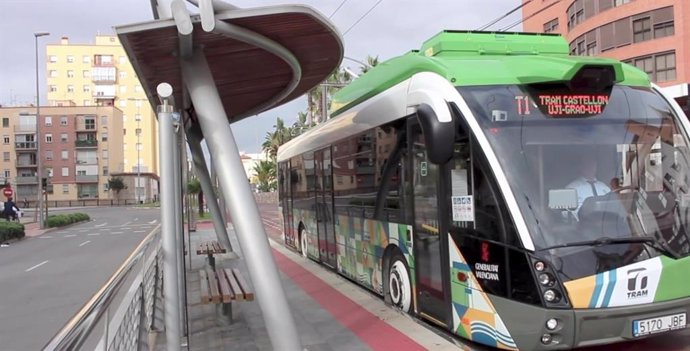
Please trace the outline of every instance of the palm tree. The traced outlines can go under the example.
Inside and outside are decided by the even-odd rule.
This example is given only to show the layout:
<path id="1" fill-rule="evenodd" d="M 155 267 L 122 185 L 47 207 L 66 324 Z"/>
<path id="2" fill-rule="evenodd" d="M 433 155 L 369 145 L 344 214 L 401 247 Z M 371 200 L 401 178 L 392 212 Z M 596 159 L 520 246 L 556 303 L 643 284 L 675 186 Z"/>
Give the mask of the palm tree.
<path id="1" fill-rule="evenodd" d="M 368 55 L 366 59 L 366 62 L 368 66 L 365 66 L 361 67 L 360 72 L 363 74 L 367 72 L 372 68 L 378 65 L 379 61 L 378 56 L 374 57 Z"/>
<path id="2" fill-rule="evenodd" d="M 196 194 L 197 196 L 198 208 L 198 212 L 201 217 L 204 213 L 203 206 L 203 193 L 200 182 L 198 178 L 195 177 L 190 179 L 187 185 L 187 193 L 192 194 Z"/>
<path id="3" fill-rule="evenodd" d="M 262 160 L 254 165 L 254 172 L 256 173 L 257 181 L 257 187 L 260 192 L 266 192 L 275 191 L 277 188 L 277 183 L 276 176 L 277 172 L 276 167 L 276 162 L 269 160 Z"/>
<path id="4" fill-rule="evenodd" d="M 325 118 L 328 114 L 327 111 L 323 111 L 323 103 L 324 93 L 325 93 L 326 110 L 330 104 L 332 94 L 339 90 L 341 86 L 347 85 L 352 79 L 351 74 L 341 68 L 332 72 L 323 83 L 327 83 L 318 86 L 309 92 L 308 99 L 308 112 L 312 117 L 312 121 L 324 122 Z"/>
<path id="5" fill-rule="evenodd" d="M 277 156 L 277 152 L 279 147 L 283 144 L 288 141 L 292 138 L 290 128 L 286 127 L 283 120 L 279 117 L 278 117 L 274 126 L 274 132 L 267 132 L 265 138 L 264 142 L 262 144 L 262 150 L 268 155 L 271 160 L 275 160 Z"/>

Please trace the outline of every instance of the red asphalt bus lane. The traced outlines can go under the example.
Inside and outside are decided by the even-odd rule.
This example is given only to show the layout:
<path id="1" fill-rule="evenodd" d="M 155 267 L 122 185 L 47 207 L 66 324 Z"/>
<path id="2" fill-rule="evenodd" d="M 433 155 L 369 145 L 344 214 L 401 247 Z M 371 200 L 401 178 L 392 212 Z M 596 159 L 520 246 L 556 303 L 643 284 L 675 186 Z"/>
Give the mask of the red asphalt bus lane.
<path id="1" fill-rule="evenodd" d="M 273 250 L 277 262 L 281 270 L 300 286 L 315 300 L 321 304 L 323 308 L 330 312 L 340 323 L 349 328 L 366 343 L 376 350 L 412 350 L 416 349 L 403 346 L 393 348 L 389 342 L 396 342 L 396 340 L 382 340 L 389 332 L 380 330 L 369 334 L 371 326 L 363 323 L 358 318 L 360 312 L 371 314 L 335 290 L 331 288 L 319 279 L 277 251 Z M 664 333 L 648 338 L 601 346 L 580 348 L 583 351 L 690 351 L 690 328 L 684 330 Z M 259 208 L 267 235 L 282 244 L 282 226 L 279 222 L 277 205 L 260 204 Z M 350 303 L 349 307 L 337 306 L 326 306 L 338 300 L 337 293 Z M 381 348 L 376 348 L 363 337 L 373 337 Z M 283 268 L 292 265 L 296 266 L 289 269 L 290 273 L 286 272 Z M 386 324 L 385 326 L 401 335 L 399 332 Z M 366 329 L 361 331 L 363 335 L 357 334 L 357 329 Z M 351 321 L 355 321 L 359 324 L 351 325 Z M 419 350 L 423 350 L 420 345 L 416 344 Z M 372 314 L 368 317 L 375 318 Z M 300 273 L 299 269 L 305 271 Z M 329 292 L 326 288 L 333 290 Z M 300 282 L 305 283 L 304 287 Z M 326 289 L 322 293 L 321 289 Z"/>

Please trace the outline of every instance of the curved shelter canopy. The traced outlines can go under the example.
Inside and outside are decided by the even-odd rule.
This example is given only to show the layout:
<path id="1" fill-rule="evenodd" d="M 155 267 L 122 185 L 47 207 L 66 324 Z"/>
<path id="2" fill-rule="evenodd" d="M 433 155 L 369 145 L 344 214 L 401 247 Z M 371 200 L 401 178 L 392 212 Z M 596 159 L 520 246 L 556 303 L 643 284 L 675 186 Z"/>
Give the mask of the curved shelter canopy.
<path id="1" fill-rule="evenodd" d="M 267 7 L 235 10 L 216 13 L 215 18 L 264 36 L 278 43 L 293 54 L 301 67 L 301 78 L 293 91 L 281 100 L 262 107 L 285 89 L 293 78 L 293 71 L 287 63 L 272 53 L 260 48 L 218 33 L 203 31 L 199 15 L 190 17 L 193 24 L 192 43 L 195 48 L 202 48 L 221 98 L 230 123 L 288 102 L 307 92 L 321 82 L 340 65 L 343 55 L 343 48 L 340 35 L 327 19 L 309 7 L 297 5 Z M 167 82 L 173 86 L 175 102 L 181 106 L 183 86 L 179 55 L 180 41 L 174 20 L 166 19 L 136 24 L 120 26 L 115 28 L 121 42 L 131 61 L 152 106 L 158 105 L 156 88 L 159 83 Z"/>

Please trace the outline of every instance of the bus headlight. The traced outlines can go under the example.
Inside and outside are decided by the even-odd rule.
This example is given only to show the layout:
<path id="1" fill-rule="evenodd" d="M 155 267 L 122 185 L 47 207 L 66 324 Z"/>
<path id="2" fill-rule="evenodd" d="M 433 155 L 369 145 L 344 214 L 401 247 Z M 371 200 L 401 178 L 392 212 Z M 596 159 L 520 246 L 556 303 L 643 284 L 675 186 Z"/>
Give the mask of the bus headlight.
<path id="1" fill-rule="evenodd" d="M 543 334 L 541 338 L 541 340 L 542 344 L 547 345 L 551 343 L 552 339 L 552 338 L 551 334 Z"/>
<path id="2" fill-rule="evenodd" d="M 536 271 L 540 272 L 544 271 L 545 267 L 545 263 L 541 261 L 537 261 L 536 263 L 535 261 L 534 267 Z"/>
<path id="3" fill-rule="evenodd" d="M 552 286 L 554 282 L 551 275 L 547 273 L 542 273 L 538 275 L 538 277 L 539 283 L 544 286 Z"/>
<path id="4" fill-rule="evenodd" d="M 552 318 L 548 320 L 547 319 L 546 325 L 545 323 L 547 329 L 552 331 L 556 329 L 558 326 L 558 322 L 556 319 Z"/>
<path id="5" fill-rule="evenodd" d="M 551 303 L 552 302 L 557 302 L 559 299 L 558 293 L 554 290 L 553 289 L 549 289 L 544 292 L 543 296 L 546 301 Z"/>

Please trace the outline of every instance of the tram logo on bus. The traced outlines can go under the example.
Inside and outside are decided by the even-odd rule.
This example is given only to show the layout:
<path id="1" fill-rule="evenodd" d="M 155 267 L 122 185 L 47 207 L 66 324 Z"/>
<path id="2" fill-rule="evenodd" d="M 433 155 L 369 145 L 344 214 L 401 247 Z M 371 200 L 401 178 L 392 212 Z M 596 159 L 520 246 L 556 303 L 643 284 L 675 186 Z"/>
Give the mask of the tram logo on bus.
<path id="1" fill-rule="evenodd" d="M 628 289 L 627 295 L 629 299 L 633 299 L 642 297 L 646 297 L 648 294 L 647 286 L 648 284 L 648 278 L 646 274 L 645 275 L 646 269 L 644 268 L 637 268 L 629 270 L 627 273 L 628 279 L 627 289 Z"/>

